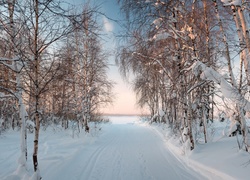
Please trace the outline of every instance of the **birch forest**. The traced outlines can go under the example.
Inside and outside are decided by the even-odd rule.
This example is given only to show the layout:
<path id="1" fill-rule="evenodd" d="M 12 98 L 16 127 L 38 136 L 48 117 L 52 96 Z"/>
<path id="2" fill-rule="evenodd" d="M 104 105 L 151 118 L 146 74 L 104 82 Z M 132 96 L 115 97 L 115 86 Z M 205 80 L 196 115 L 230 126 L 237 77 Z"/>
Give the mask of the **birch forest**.
<path id="1" fill-rule="evenodd" d="M 210 142 L 213 132 L 211 127 L 215 119 L 222 121 L 229 117 L 231 123 L 231 130 L 226 136 L 240 136 L 236 140 L 238 149 L 250 152 L 250 128 L 247 122 L 250 110 L 250 37 L 249 33 L 250 11 L 250 2 L 246 0 L 115 0 L 125 21 L 116 21 L 115 17 L 106 17 L 121 27 L 121 31 L 116 34 L 117 44 L 115 56 L 116 63 L 124 79 L 129 78 L 131 74 L 135 78 L 130 82 L 137 99 L 137 105 L 148 110 L 148 121 L 152 123 L 167 124 L 173 134 L 188 151 L 194 150 L 198 142 L 202 140 L 204 144 Z M 39 170 L 39 136 L 41 131 L 54 124 L 68 130 L 70 122 L 76 124 L 76 131 L 84 133 L 91 131 L 88 123 L 104 121 L 100 109 L 113 103 L 114 97 L 112 90 L 115 84 L 108 76 L 110 54 L 104 50 L 101 17 L 105 16 L 100 10 L 100 5 L 95 6 L 89 1 L 84 1 L 83 6 L 79 8 L 73 5 L 68 1 L 52 0 L 0 0 L 0 135 L 9 130 L 17 130 L 21 132 L 20 155 L 18 162 L 19 168 L 25 169 L 28 155 L 32 156 L 34 180 L 42 179 Z M 32 152 L 27 153 L 27 133 L 32 133 L 34 137 Z"/>
<path id="2" fill-rule="evenodd" d="M 209 135 L 212 132 L 207 132 L 207 127 L 210 126 L 215 118 L 230 118 L 233 124 L 231 131 L 228 135 L 233 137 L 237 134 L 242 134 L 243 139 L 238 141 L 238 147 L 250 152 L 250 131 L 246 124 L 246 119 L 249 114 L 249 93 L 250 77 L 249 71 L 250 67 L 249 62 L 250 43 L 248 21 L 249 23 L 249 2 L 242 0 L 184 0 L 168 1 L 158 0 L 154 1 L 148 0 L 144 1 L 138 0 L 120 0 L 121 9 L 127 20 L 123 27 L 126 29 L 122 35 L 123 40 L 118 48 L 117 55 L 117 62 L 124 77 L 127 77 L 130 72 L 134 74 L 133 88 L 137 96 L 137 102 L 140 107 L 148 107 L 151 117 L 151 122 L 162 122 L 167 123 L 175 134 L 181 138 L 182 143 L 186 144 L 189 150 L 193 150 L 198 139 L 202 136 L 206 144 L 209 140 Z"/>

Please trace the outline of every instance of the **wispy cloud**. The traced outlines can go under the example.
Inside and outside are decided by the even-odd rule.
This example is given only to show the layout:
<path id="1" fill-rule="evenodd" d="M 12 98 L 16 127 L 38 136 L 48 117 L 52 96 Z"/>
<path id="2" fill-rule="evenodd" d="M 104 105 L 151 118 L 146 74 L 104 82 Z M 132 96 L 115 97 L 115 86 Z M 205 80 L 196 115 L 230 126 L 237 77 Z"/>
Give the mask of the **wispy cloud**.
<path id="1" fill-rule="evenodd" d="M 103 17 L 103 22 L 105 31 L 108 32 L 112 32 L 114 28 L 113 23 L 112 25 L 112 21 L 111 23 L 106 17 Z"/>

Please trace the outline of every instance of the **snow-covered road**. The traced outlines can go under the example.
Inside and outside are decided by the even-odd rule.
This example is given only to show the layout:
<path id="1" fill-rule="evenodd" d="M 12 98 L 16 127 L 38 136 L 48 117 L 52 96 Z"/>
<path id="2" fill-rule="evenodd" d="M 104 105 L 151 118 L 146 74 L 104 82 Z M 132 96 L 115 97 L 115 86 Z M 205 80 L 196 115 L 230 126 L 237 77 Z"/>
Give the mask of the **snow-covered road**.
<path id="1" fill-rule="evenodd" d="M 52 125 L 46 129 L 42 128 L 40 133 L 39 146 L 39 152 L 38 156 L 40 173 L 44 180 L 148 180 L 153 179 L 158 180 L 197 179 L 201 180 L 205 179 L 218 180 L 249 180 L 249 153 L 237 150 L 235 139 L 228 137 L 222 138 L 219 132 L 227 126 L 227 123 L 223 124 L 217 121 L 217 141 L 206 144 L 197 144 L 195 150 L 188 155 L 182 155 L 182 147 L 174 136 L 169 136 L 169 132 L 167 128 L 159 124 L 154 124 L 150 125 L 146 122 L 138 121 L 139 118 L 135 116 L 110 116 L 112 123 L 104 124 L 98 124 L 90 123 L 91 131 L 87 135 L 83 132 L 77 134 L 72 125 L 66 130 L 59 125 Z M 34 134 L 28 133 L 28 157 L 26 170 L 19 169 L 17 160 L 20 155 L 20 131 L 14 130 L 9 130 L 0 135 L 0 180 L 29 180 L 33 173 L 32 156 Z"/>
<path id="2" fill-rule="evenodd" d="M 105 132 L 94 142 L 84 146 L 80 145 L 75 147 L 75 152 L 62 159 L 58 153 L 60 161 L 56 161 L 49 166 L 43 166 L 43 162 L 40 165 L 43 179 L 48 180 L 53 180 L 57 179 L 64 180 L 150 180 L 148 179 L 162 180 L 169 179 L 167 180 L 190 179 L 204 179 L 204 177 L 181 163 L 171 154 L 165 146 L 162 138 L 153 131 L 153 130 L 146 126 L 142 126 L 137 124 L 130 123 L 128 124 L 113 124 L 105 127 Z M 54 159 L 48 159 L 51 161 Z"/>

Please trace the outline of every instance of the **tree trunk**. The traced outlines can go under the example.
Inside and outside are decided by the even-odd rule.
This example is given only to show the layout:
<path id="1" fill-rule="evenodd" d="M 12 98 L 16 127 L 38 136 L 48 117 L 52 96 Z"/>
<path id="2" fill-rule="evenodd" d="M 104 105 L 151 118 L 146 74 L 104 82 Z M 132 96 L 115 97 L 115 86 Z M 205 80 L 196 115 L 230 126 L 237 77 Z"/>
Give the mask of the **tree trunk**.
<path id="1" fill-rule="evenodd" d="M 39 17 L 38 6 L 38 0 L 35 0 L 35 25 L 34 44 L 34 54 L 35 72 L 35 127 L 34 147 L 33 154 L 33 161 L 34 171 L 36 172 L 38 169 L 38 157 L 37 159 L 38 153 L 38 149 L 39 135 L 40 127 L 39 108 L 39 79 L 38 81 L 39 75 L 39 61 L 38 42 L 38 21 Z M 40 179 L 39 174 L 38 175 L 37 179 Z"/>
<path id="2" fill-rule="evenodd" d="M 240 94 L 241 92 L 243 80 L 243 61 L 241 57 L 240 58 L 240 72 L 239 85 L 238 87 Z"/>
<path id="3" fill-rule="evenodd" d="M 207 122 L 208 118 L 207 120 L 207 114 L 205 106 L 203 105 L 202 109 L 202 113 L 203 117 L 202 116 L 203 122 L 203 128 L 204 140 L 206 144 L 208 142 L 207 137 Z"/>
<path id="4" fill-rule="evenodd" d="M 247 25 L 245 19 L 244 13 L 242 8 L 241 7 L 237 7 L 239 18 L 241 23 L 242 31 L 243 36 L 246 43 L 246 46 L 248 50 L 248 54 L 250 51 L 250 44 L 249 33 Z M 245 69 L 248 82 L 248 86 L 250 86 L 250 65 L 248 56 L 244 57 L 246 58 L 245 61 L 246 61 L 244 65 L 245 65 Z"/>
<path id="5" fill-rule="evenodd" d="M 195 43 L 196 39 L 196 35 L 194 31 L 195 17 L 194 18 L 195 14 L 194 15 L 195 11 L 195 6 L 196 0 L 193 0 L 192 5 L 192 12 L 191 27 L 191 32 L 192 36 L 190 37 L 192 42 L 192 44 L 193 48 L 192 46 L 193 52 L 193 57 L 197 57 L 198 55 L 196 48 L 196 41 Z"/>
<path id="6" fill-rule="evenodd" d="M 91 102 L 90 101 L 90 86 L 88 74 L 88 62 L 89 56 L 88 58 L 89 48 L 88 42 L 89 34 L 89 19 L 86 17 L 84 17 L 84 20 L 85 34 L 86 39 L 84 43 L 84 48 L 85 52 L 84 53 L 83 65 L 82 69 L 83 68 L 84 86 L 84 108 L 83 106 L 84 112 L 83 110 L 84 122 L 85 132 L 89 132 L 89 129 L 88 124 L 90 115 L 90 111 L 89 107 Z"/>
<path id="7" fill-rule="evenodd" d="M 192 130 L 192 120 L 193 116 L 192 115 L 192 111 L 190 99 L 190 94 L 187 96 L 189 96 L 187 100 L 188 102 L 188 112 L 187 117 L 188 115 L 187 119 L 188 117 L 187 121 L 188 125 L 188 131 L 189 129 L 188 134 L 190 142 L 190 150 L 193 150 L 194 148 L 194 142 Z"/>
<path id="8" fill-rule="evenodd" d="M 210 30 L 208 19 L 207 5 L 207 1 L 205 0 L 203 0 L 204 17 L 205 22 L 206 40 L 206 51 L 207 63 L 209 67 L 214 65 L 211 58 L 210 57 L 211 52 L 210 45 L 210 33 L 209 28 Z M 207 96 L 202 97 L 204 98 L 204 103 L 208 103 L 204 105 L 203 104 L 203 108 L 205 108 L 207 104 L 208 107 L 206 108 L 208 112 L 205 112 L 208 114 L 203 118 L 205 118 L 204 121 L 208 121 L 209 119 L 211 108 L 210 110 L 210 105 L 214 106 L 213 105 L 213 104 L 214 103 L 210 104 L 211 103 L 210 99 L 213 94 L 209 95 L 208 97 L 208 94 L 210 94 L 211 84 L 210 82 L 209 84 L 205 86 L 204 90 L 207 95 Z M 204 132 L 205 144 L 207 141 L 207 128 L 204 124 Z"/>
<path id="9" fill-rule="evenodd" d="M 19 116 L 21 123 L 22 121 L 21 128 L 21 155 L 19 159 L 19 162 L 21 166 L 26 167 L 27 155 L 27 138 L 26 121 L 26 112 L 25 107 L 23 103 L 22 95 L 22 91 L 20 87 L 18 89 L 18 96 L 19 102 L 18 100 L 19 108 Z M 20 79 L 18 78 L 17 82 L 20 82 Z M 21 74 L 17 74 L 17 77 L 21 76 L 19 75 Z M 18 83 L 19 85 L 21 84 L 19 83 Z"/>

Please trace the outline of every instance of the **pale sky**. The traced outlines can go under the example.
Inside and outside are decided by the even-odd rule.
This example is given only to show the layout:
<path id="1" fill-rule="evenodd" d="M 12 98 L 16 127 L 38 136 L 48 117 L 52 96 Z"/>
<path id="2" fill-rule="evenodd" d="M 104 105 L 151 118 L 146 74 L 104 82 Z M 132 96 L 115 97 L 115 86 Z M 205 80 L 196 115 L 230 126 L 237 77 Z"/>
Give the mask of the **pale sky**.
<path id="1" fill-rule="evenodd" d="M 108 74 L 109 79 L 115 82 L 113 91 L 115 95 L 114 100 L 113 106 L 107 107 L 100 110 L 104 113 L 115 114 L 140 114 L 144 112 L 136 107 L 136 99 L 135 95 L 132 90 L 131 85 L 123 81 L 118 69 L 115 65 L 114 56 L 109 57 L 110 68 Z M 107 36 L 104 38 L 106 42 L 103 44 L 105 49 L 109 51 L 113 54 L 116 47 L 116 42 L 115 38 L 114 33 L 119 31 L 119 26 L 113 21 L 108 18 L 119 20 L 123 19 L 122 18 L 117 4 L 117 0 L 92 0 L 89 2 L 95 2 L 95 4 L 100 5 L 102 12 L 106 14 L 106 18 L 104 15 L 102 20 L 104 24 L 103 25 L 104 31 L 106 32 Z M 85 2 L 84 0 L 69 0 L 69 2 L 78 5 Z"/>
<path id="2" fill-rule="evenodd" d="M 115 66 L 114 55 L 109 58 L 110 67 L 108 75 L 110 79 L 116 83 L 113 90 L 115 95 L 113 106 L 108 107 L 103 109 L 103 112 L 113 114 L 140 114 L 141 110 L 136 107 L 136 97 L 132 90 L 131 85 L 130 85 L 122 79 L 117 66 Z M 106 14 L 108 18 L 104 17 L 103 16 L 104 28 L 108 35 L 108 39 L 107 37 L 108 42 L 104 44 L 104 45 L 107 50 L 114 51 L 116 47 L 116 40 L 114 34 L 114 33 L 119 31 L 119 26 L 114 22 L 108 19 L 109 18 L 118 20 L 121 19 L 119 8 L 117 4 L 116 0 L 95 0 L 99 3 L 103 2 L 102 11 Z"/>

